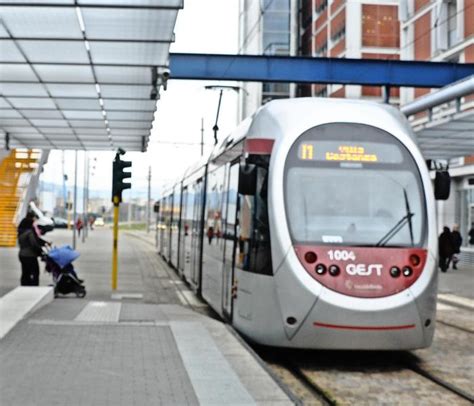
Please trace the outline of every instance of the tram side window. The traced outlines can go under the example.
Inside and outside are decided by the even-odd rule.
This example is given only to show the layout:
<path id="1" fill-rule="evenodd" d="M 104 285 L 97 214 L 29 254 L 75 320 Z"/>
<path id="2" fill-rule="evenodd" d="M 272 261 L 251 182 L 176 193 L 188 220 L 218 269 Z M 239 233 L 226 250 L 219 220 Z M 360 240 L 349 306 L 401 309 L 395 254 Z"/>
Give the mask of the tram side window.
<path id="1" fill-rule="evenodd" d="M 267 202 L 268 180 L 268 170 L 263 167 L 257 167 L 257 175 L 256 190 L 253 196 L 239 194 L 238 237 L 239 241 L 236 262 L 238 267 L 248 271 L 263 274 L 272 275 L 271 251 Z"/>

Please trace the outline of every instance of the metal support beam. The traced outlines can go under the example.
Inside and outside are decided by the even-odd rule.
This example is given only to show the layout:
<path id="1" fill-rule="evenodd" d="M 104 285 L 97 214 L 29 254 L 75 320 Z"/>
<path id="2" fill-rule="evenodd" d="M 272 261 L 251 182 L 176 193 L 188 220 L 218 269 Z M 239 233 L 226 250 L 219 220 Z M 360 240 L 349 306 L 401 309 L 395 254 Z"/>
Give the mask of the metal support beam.
<path id="1" fill-rule="evenodd" d="M 439 105 L 474 93 L 474 73 L 472 76 L 452 84 L 440 90 L 422 97 L 402 107 L 401 110 L 405 115 L 409 116 L 425 110 L 429 109 L 431 115 L 431 109 Z M 458 105 L 456 106 L 458 113 L 459 111 Z"/>
<path id="2" fill-rule="evenodd" d="M 231 55 L 187 54 L 175 53 L 170 55 L 170 63 L 171 79 L 220 80 L 252 81 L 267 82 L 289 82 L 389 86 L 423 87 L 436 88 L 444 86 L 474 74 L 474 64 L 386 60 L 298 57 L 271 56 Z"/>

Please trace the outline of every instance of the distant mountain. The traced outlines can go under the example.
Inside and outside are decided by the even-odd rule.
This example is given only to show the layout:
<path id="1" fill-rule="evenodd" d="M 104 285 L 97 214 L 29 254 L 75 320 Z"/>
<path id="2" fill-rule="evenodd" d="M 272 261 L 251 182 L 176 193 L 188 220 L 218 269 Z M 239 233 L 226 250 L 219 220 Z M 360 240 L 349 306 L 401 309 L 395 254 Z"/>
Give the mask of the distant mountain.
<path id="1" fill-rule="evenodd" d="M 39 184 L 39 192 L 50 192 L 54 193 L 58 197 L 62 197 L 63 193 L 63 185 L 57 184 L 56 183 L 40 181 Z M 147 197 L 148 189 L 145 187 L 133 187 L 133 185 L 131 190 L 127 190 L 123 192 L 124 199 L 128 200 L 131 196 L 134 198 L 141 198 L 146 199 Z M 110 198 L 111 192 L 110 188 L 106 190 L 102 189 L 90 189 L 89 194 L 90 198 Z M 161 187 L 152 187 L 151 191 L 151 195 L 152 201 L 160 197 Z M 72 194 L 74 190 L 74 186 L 68 185 L 67 190 Z M 82 186 L 78 186 L 78 195 L 82 195 Z"/>

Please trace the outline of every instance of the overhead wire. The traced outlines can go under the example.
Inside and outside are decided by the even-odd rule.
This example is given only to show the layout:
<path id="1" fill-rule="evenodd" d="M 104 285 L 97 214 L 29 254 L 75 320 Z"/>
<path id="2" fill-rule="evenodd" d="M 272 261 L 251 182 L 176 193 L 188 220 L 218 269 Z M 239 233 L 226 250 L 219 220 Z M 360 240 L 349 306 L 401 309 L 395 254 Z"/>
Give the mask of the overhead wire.
<path id="1" fill-rule="evenodd" d="M 413 40 L 406 44 L 402 47 L 400 47 L 400 51 L 401 51 L 414 44 L 419 40 L 429 34 L 435 29 L 440 26 L 441 26 L 446 23 L 450 20 L 456 17 L 462 12 L 466 11 L 471 8 L 474 7 L 474 4 L 471 4 L 470 6 L 464 7 L 451 16 L 441 21 L 440 22 L 438 17 L 435 23 L 430 29 L 425 31 L 413 39 Z"/>

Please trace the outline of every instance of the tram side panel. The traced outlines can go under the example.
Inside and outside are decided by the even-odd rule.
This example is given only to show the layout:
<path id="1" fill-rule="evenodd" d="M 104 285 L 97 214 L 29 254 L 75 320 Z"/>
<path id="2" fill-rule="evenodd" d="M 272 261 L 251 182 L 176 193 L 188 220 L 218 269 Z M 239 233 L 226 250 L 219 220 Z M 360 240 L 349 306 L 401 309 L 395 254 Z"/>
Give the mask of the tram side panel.
<path id="1" fill-rule="evenodd" d="M 157 213 L 157 220 L 155 232 L 155 241 L 156 249 L 158 254 L 161 254 L 162 231 L 163 221 L 162 217 L 163 209 L 163 199 L 160 199 L 159 204 L 159 210 Z"/>
<path id="2" fill-rule="evenodd" d="M 171 240 L 170 245 L 170 261 L 172 266 L 178 269 L 178 255 L 179 233 L 179 229 L 181 210 L 181 182 L 175 185 L 173 193 L 173 198 L 172 217 L 170 229 L 170 236 Z"/>
<path id="3" fill-rule="evenodd" d="M 259 341 L 265 337 L 273 336 L 275 345 L 281 342 L 284 337 L 281 312 L 274 286 L 271 246 L 270 227 L 268 215 L 268 158 L 261 158 L 259 166 L 255 167 L 256 175 L 256 182 L 255 189 L 250 195 L 239 193 L 238 197 L 237 222 L 237 244 L 235 260 L 235 282 L 238 288 L 236 296 L 234 300 L 233 323 L 243 334 L 255 340 Z"/>
<path id="4" fill-rule="evenodd" d="M 223 237 L 223 217 L 225 201 L 225 182 L 227 171 L 227 165 L 222 165 L 218 167 L 209 167 L 207 179 L 206 198 L 206 202 L 204 214 L 204 235 L 202 249 L 202 278 L 201 293 L 203 297 L 218 313 L 222 315 L 222 299 L 223 269 L 224 249 L 225 241 Z"/>
<path id="5" fill-rule="evenodd" d="M 190 220 L 188 217 L 188 205 L 189 195 L 188 186 L 184 186 L 182 190 L 181 203 L 181 217 L 179 233 L 179 250 L 178 267 L 178 271 L 181 277 L 184 277 L 186 263 L 189 259 L 189 253 L 188 244 L 190 248 L 190 236 L 189 232 L 190 226 Z"/>
<path id="6" fill-rule="evenodd" d="M 188 283 L 194 288 L 196 292 L 200 293 L 200 281 L 201 263 L 202 257 L 201 253 L 203 236 L 203 213 L 205 202 L 205 167 L 204 169 L 197 174 L 200 176 L 195 178 L 192 183 L 193 190 L 192 209 L 193 217 L 191 234 L 192 233 L 191 243 L 190 264 Z"/>
<path id="7" fill-rule="evenodd" d="M 184 278 L 189 282 L 191 281 L 192 257 L 192 242 L 194 230 L 194 201 L 195 197 L 193 184 L 189 183 L 185 188 L 183 203 L 184 229 L 184 237 L 182 241 L 183 247 L 183 259 L 182 266 Z"/>

